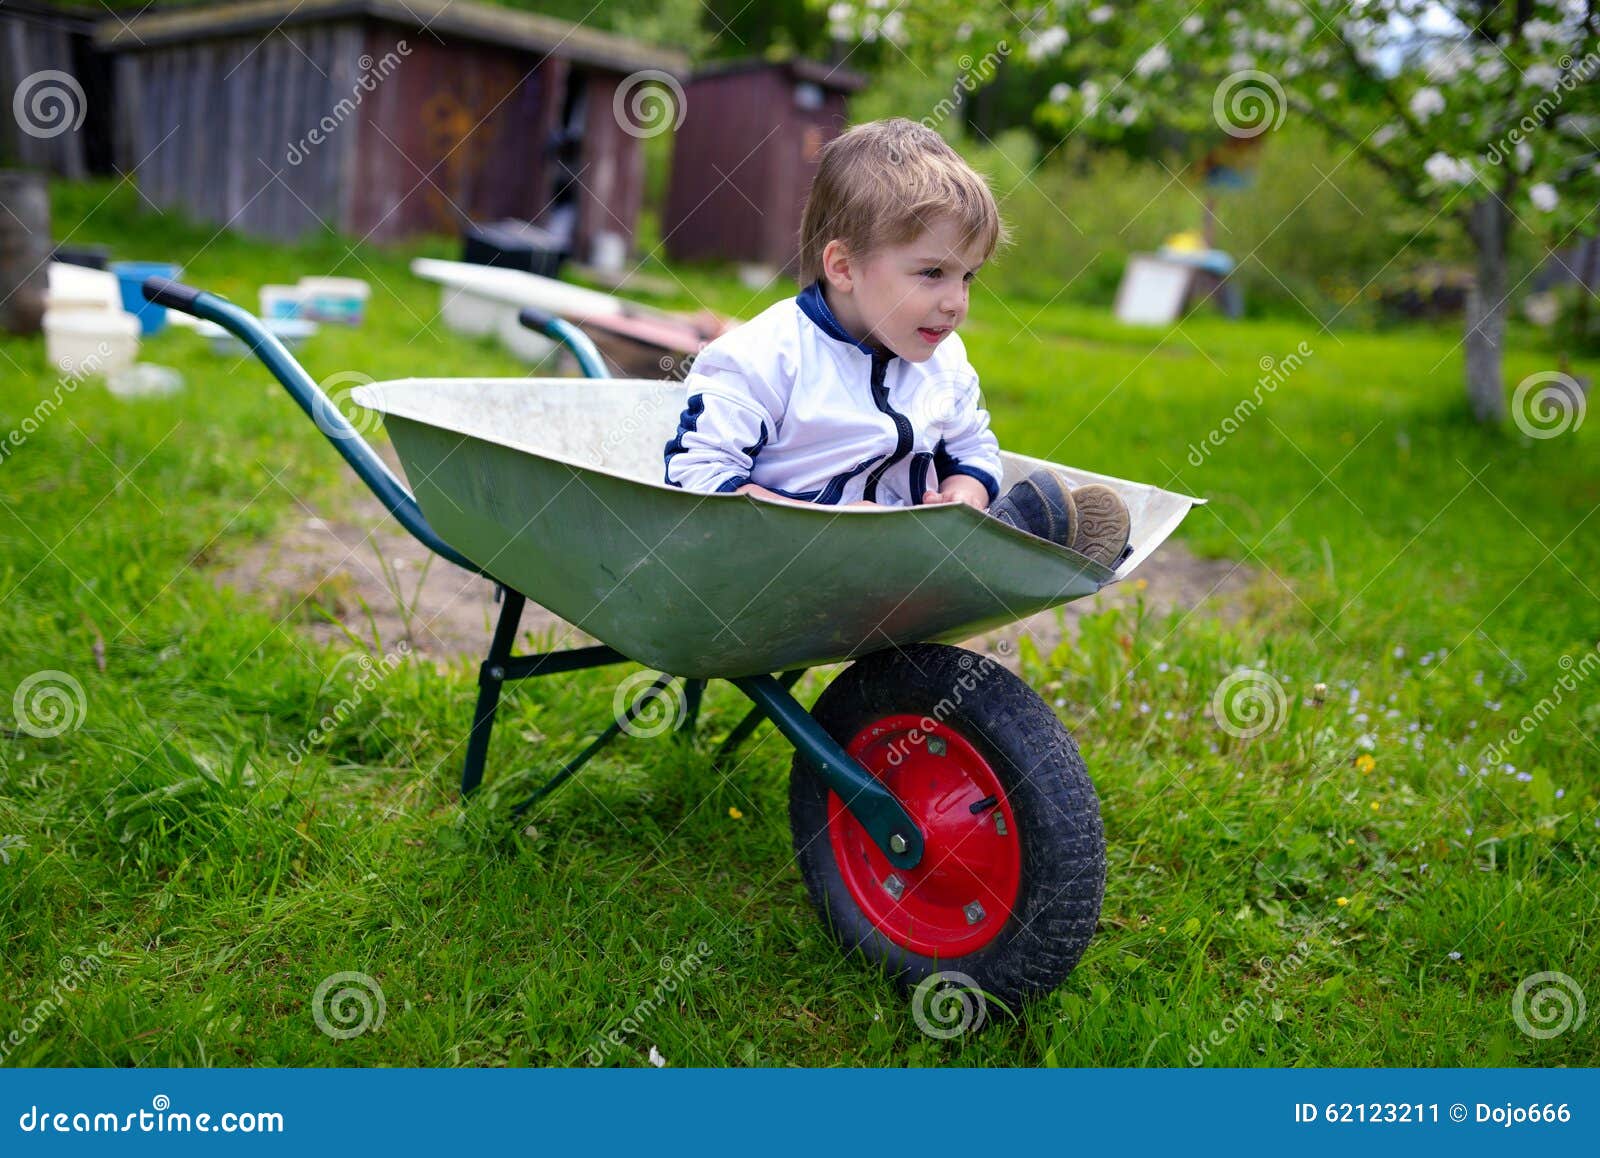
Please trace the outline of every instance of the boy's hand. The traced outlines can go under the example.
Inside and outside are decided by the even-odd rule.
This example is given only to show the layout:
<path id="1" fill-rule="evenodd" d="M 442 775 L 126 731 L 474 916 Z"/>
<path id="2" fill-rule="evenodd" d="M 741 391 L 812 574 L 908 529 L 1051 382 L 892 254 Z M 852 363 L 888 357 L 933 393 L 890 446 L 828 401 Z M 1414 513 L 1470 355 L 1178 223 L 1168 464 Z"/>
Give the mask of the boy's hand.
<path id="1" fill-rule="evenodd" d="M 922 498 L 923 505 L 932 505 L 955 502 L 963 502 L 981 511 L 986 510 L 989 502 L 987 489 L 977 480 L 967 475 L 957 474 L 942 480 L 939 491 L 927 491 Z"/>

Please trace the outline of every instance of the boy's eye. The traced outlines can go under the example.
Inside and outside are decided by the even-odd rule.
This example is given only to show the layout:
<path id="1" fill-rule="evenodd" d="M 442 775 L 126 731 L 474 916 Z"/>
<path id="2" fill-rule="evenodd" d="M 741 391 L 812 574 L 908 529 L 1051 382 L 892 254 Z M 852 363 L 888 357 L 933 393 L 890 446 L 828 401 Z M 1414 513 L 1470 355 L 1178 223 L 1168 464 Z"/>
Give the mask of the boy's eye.
<path id="1" fill-rule="evenodd" d="M 942 275 L 942 270 L 935 268 L 921 270 L 923 276 L 928 277 L 936 278 Z"/>

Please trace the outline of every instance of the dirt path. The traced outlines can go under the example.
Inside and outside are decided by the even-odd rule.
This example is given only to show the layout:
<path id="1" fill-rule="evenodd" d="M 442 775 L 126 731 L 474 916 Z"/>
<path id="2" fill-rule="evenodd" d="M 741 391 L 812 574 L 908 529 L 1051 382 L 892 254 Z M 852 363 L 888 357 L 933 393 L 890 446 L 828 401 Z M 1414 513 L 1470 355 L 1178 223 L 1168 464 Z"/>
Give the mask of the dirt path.
<path id="1" fill-rule="evenodd" d="M 303 508 L 298 517 L 272 540 L 253 545 L 217 574 L 217 583 L 268 597 L 277 615 L 299 622 L 307 635 L 322 641 L 348 640 L 347 631 L 370 643 L 375 625 L 382 652 L 404 639 L 418 652 L 440 661 L 466 656 L 477 662 L 485 653 L 498 611 L 491 583 L 437 558 L 402 530 L 375 498 L 352 482 L 347 512 Z M 1029 634 L 1042 655 L 1048 655 L 1084 614 L 1133 601 L 1140 593 L 1154 613 L 1162 615 L 1174 607 L 1225 606 L 1251 581 L 1254 572 L 1224 560 L 1202 560 L 1171 540 L 1149 558 L 1134 577 L 1099 594 L 1029 618 L 968 641 L 967 646 L 999 655 L 1008 666 L 1016 667 L 1018 637 Z M 532 632 L 541 648 L 574 646 L 597 641 L 530 601 L 522 620 L 523 633 Z"/>

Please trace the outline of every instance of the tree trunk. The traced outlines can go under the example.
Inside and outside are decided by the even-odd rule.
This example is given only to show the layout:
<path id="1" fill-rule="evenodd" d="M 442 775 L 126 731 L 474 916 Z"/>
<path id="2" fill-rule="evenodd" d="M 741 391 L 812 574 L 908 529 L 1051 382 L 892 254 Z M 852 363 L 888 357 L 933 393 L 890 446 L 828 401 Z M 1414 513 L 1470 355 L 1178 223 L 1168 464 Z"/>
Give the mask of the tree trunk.
<path id="1" fill-rule="evenodd" d="M 1504 420 L 1506 408 L 1502 364 L 1507 312 L 1507 209 L 1497 197 L 1491 195 L 1472 206 L 1469 228 L 1477 253 L 1477 277 L 1466 303 L 1466 388 L 1472 412 L 1481 423 L 1498 423 Z"/>
<path id="2" fill-rule="evenodd" d="M 43 174 L 5 169 L 0 172 L 0 330 L 18 334 L 38 334 L 45 306 L 48 259 L 52 251 L 47 186 Z"/>

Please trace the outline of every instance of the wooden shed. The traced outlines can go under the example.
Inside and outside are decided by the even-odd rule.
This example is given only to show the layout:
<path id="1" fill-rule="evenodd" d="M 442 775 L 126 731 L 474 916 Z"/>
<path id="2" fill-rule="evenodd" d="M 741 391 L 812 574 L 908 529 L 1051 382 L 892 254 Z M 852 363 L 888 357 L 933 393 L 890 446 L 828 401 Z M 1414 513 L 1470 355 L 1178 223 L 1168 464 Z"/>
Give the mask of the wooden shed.
<path id="1" fill-rule="evenodd" d="M 625 130 L 612 110 L 619 88 L 641 73 L 687 74 L 683 55 L 534 14 L 459 0 L 247 0 L 199 9 L 181 9 L 100 23 L 96 40 L 115 57 L 118 157 L 153 203 L 256 235 L 285 239 L 323 228 L 374 240 L 458 229 L 470 219 L 573 220 L 573 253 L 586 256 L 595 236 L 609 231 L 631 241 L 643 192 L 643 158 L 638 137 Z"/>
<path id="2" fill-rule="evenodd" d="M 39 170 L 70 178 L 111 171 L 112 92 L 109 62 L 93 45 L 94 30 L 104 8 L 68 10 L 30 0 L 0 1 L 0 97 L 6 102 L 4 114 L 0 114 L 0 164 Z"/>
<path id="3" fill-rule="evenodd" d="M 662 222 L 663 242 L 674 260 L 722 259 L 768 264 L 793 274 L 798 264 L 798 234 L 802 211 L 822 146 L 847 126 L 847 96 L 866 84 L 861 75 L 800 58 L 779 62 L 749 60 L 725 63 L 699 70 L 685 87 L 685 111 L 675 139 L 667 205 Z"/>

